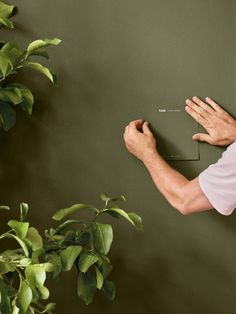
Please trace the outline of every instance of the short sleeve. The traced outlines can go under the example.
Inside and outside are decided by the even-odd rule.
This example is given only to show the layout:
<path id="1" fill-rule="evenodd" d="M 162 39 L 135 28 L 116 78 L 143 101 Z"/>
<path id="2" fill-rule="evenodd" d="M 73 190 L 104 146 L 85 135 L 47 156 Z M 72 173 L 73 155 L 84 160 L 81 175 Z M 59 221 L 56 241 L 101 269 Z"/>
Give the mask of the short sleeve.
<path id="1" fill-rule="evenodd" d="M 236 141 L 228 147 L 223 153 L 220 159 L 216 163 L 211 165 L 206 169 L 200 173 L 199 178 L 199 183 L 202 190 L 205 195 L 214 208 L 220 213 L 224 215 L 230 215 L 236 207 Z"/>

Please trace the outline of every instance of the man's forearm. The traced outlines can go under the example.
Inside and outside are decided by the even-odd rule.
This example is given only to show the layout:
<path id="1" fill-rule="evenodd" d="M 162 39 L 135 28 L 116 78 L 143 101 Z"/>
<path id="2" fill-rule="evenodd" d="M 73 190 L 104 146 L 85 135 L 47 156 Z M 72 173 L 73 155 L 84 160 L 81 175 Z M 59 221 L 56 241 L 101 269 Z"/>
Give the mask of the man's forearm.
<path id="1" fill-rule="evenodd" d="M 170 167 L 166 161 L 156 152 L 144 160 L 143 162 L 145 166 L 149 172 L 156 186 L 159 190 L 172 206 L 179 210 L 180 212 L 184 213 L 182 209 L 183 201 L 183 192 L 184 188 L 188 183 L 190 181 L 177 171 Z"/>

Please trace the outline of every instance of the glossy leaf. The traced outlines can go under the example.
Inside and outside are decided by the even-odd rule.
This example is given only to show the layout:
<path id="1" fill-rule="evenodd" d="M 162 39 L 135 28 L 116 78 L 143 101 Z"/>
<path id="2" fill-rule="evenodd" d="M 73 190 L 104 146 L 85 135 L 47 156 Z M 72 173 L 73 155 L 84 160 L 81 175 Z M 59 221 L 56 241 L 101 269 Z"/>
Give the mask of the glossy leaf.
<path id="1" fill-rule="evenodd" d="M 29 255 L 29 252 L 27 247 L 23 241 L 18 237 L 10 233 L 6 233 L 4 237 L 14 239 L 17 241 L 23 250 L 26 257 L 30 256 Z"/>
<path id="2" fill-rule="evenodd" d="M 104 279 L 103 280 L 103 276 L 102 274 L 96 266 L 95 265 L 96 277 L 96 285 L 98 289 L 101 289 L 103 285 Z"/>
<path id="3" fill-rule="evenodd" d="M 12 70 L 13 68 L 12 64 L 9 58 L 10 57 L 8 57 L 2 52 L 2 48 L 0 51 L 0 66 L 1 76 L 5 77 L 9 70 Z"/>
<path id="4" fill-rule="evenodd" d="M 115 286 L 113 282 L 108 280 L 105 280 L 103 284 L 103 285 L 102 289 L 105 295 L 108 299 L 113 300 L 115 297 L 116 290 Z"/>
<path id="5" fill-rule="evenodd" d="M 26 281 L 22 279 L 21 282 L 20 289 L 18 295 L 17 294 L 16 304 L 23 313 L 26 313 L 32 300 L 33 295 L 30 287 Z"/>
<path id="6" fill-rule="evenodd" d="M 5 102 L 0 101 L 0 125 L 3 127 L 4 131 L 8 131 L 9 130 L 15 125 L 16 119 L 16 114 L 15 112 L 8 103 L 3 103 Z"/>
<path id="7" fill-rule="evenodd" d="M 114 213 L 118 214 L 118 216 L 122 217 L 129 221 L 133 226 L 134 224 L 134 222 L 133 221 L 126 212 L 122 209 L 114 207 L 106 209 L 103 210 L 104 213 Z"/>
<path id="8" fill-rule="evenodd" d="M 62 264 L 62 268 L 64 271 L 68 271 L 71 270 L 76 259 L 79 255 L 81 253 L 82 247 L 80 246 L 70 245 L 72 246 L 69 246 L 65 249 L 61 251 L 60 255 Z"/>
<path id="9" fill-rule="evenodd" d="M 46 273 L 44 264 L 33 264 L 28 266 L 27 265 L 25 272 L 26 278 L 29 283 L 31 287 L 35 288 L 36 287 L 43 286 L 45 282 L 46 278 Z"/>
<path id="10" fill-rule="evenodd" d="M 16 66 L 18 65 L 19 61 L 22 56 L 22 53 L 19 47 L 17 42 L 15 41 L 9 41 L 11 42 L 6 42 L 1 49 L 1 54 L 6 57 L 11 66 L 11 69 L 8 70 L 11 70 Z M 6 72 L 9 73 L 9 72 L 10 71 Z"/>
<path id="11" fill-rule="evenodd" d="M 46 50 L 47 49 L 41 48 L 38 49 L 34 51 L 29 55 L 34 56 L 39 56 L 43 57 L 47 59 L 49 59 L 49 56 Z"/>
<path id="12" fill-rule="evenodd" d="M 42 237 L 41 236 L 36 228 L 32 227 L 31 226 L 28 230 L 28 232 L 26 236 L 26 238 L 30 241 L 32 246 L 32 250 L 35 251 L 41 249 L 42 249 L 43 245 Z"/>
<path id="13" fill-rule="evenodd" d="M 111 225 L 98 223 L 91 223 L 91 230 L 92 240 L 94 245 L 98 252 L 103 253 L 101 254 L 106 254 L 109 252 L 113 239 L 113 231 Z"/>
<path id="14" fill-rule="evenodd" d="M 82 209 L 90 209 L 98 211 L 97 210 L 97 209 L 90 205 L 86 204 L 75 204 L 70 207 L 62 209 L 59 210 L 55 212 L 55 213 L 52 217 L 53 220 L 59 221 L 63 219 L 69 215 L 70 215 Z"/>
<path id="15" fill-rule="evenodd" d="M 92 252 L 82 251 L 84 252 L 80 255 L 79 264 L 79 268 L 81 272 L 86 273 L 89 268 L 90 267 L 98 261 L 98 257 L 93 253 Z"/>
<path id="16" fill-rule="evenodd" d="M 0 24 L 1 24 L 9 28 L 14 28 L 13 24 L 8 18 L 1 16 L 0 17 Z"/>
<path id="17" fill-rule="evenodd" d="M 7 4 L 2 1 L 0 1 L 0 17 L 8 17 L 12 14 L 14 7 L 14 5 L 11 5 Z"/>
<path id="18" fill-rule="evenodd" d="M 20 205 L 20 217 L 21 221 L 24 221 L 27 216 L 29 209 L 28 205 L 27 203 L 23 203 L 23 201 Z"/>
<path id="19" fill-rule="evenodd" d="M 21 92 L 18 88 L 14 87 L 8 87 L 4 88 L 0 88 L 0 100 L 6 102 L 11 102 L 15 105 L 16 105 L 22 102 L 23 100 Z"/>
<path id="20" fill-rule="evenodd" d="M 79 273 L 78 277 L 77 286 L 77 293 L 80 298 L 84 301 L 86 305 L 90 304 L 92 301 L 96 292 L 96 280 L 93 275 L 88 273 L 84 274 L 85 273 Z"/>
<path id="21" fill-rule="evenodd" d="M 10 299 L 8 295 L 7 286 L 3 281 L 3 280 L 0 279 L 0 313 L 5 314 L 11 314 Z"/>
<path id="22" fill-rule="evenodd" d="M 68 220 L 58 226 L 56 229 L 56 232 L 54 233 L 58 233 L 62 231 L 66 228 L 71 225 L 78 224 L 79 224 L 82 222 L 78 220 Z"/>
<path id="23" fill-rule="evenodd" d="M 59 257 L 57 253 L 51 253 L 46 256 L 46 260 L 52 264 L 53 264 L 54 269 L 53 272 L 53 278 L 55 278 L 59 275 L 62 270 L 62 264 L 60 256 Z"/>
<path id="24" fill-rule="evenodd" d="M 42 39 L 36 40 L 29 44 L 26 51 L 26 56 L 28 56 L 47 46 L 52 45 L 56 45 L 60 44 L 61 40 L 57 38 L 53 38 L 55 39 Z"/>
<path id="25" fill-rule="evenodd" d="M 33 106 L 34 102 L 34 98 L 32 93 L 28 87 L 22 84 L 16 83 L 12 84 L 9 84 L 8 87 L 16 88 L 20 91 L 21 95 L 21 101 L 19 104 L 19 105 L 22 109 L 23 110 L 29 114 L 32 114 Z M 28 205 L 24 203 L 23 202 L 24 206 L 28 206 Z"/>
<path id="26" fill-rule="evenodd" d="M 48 68 L 44 66 L 39 63 L 33 62 L 26 62 L 25 64 L 24 62 L 24 67 L 28 67 L 34 69 L 43 74 L 52 82 L 53 82 L 54 84 L 55 80 L 54 76 Z"/>
<path id="27" fill-rule="evenodd" d="M 48 305 L 47 303 L 46 309 L 45 307 L 46 313 L 51 314 L 54 310 L 56 306 L 56 303 L 49 303 Z"/>
<path id="28" fill-rule="evenodd" d="M 136 227 L 137 230 L 142 231 L 143 231 L 143 225 L 141 217 L 135 213 L 128 213 L 129 217 L 133 222 L 135 227 Z"/>
<path id="29" fill-rule="evenodd" d="M 50 292 L 47 287 L 43 286 L 38 286 L 37 288 L 40 293 L 40 298 L 44 300 L 48 299 L 50 295 Z"/>
<path id="30" fill-rule="evenodd" d="M 18 238 L 19 237 L 20 239 L 24 239 L 28 231 L 29 227 L 29 223 L 27 222 L 22 222 L 14 220 L 10 220 L 8 223 L 8 224 L 15 232 Z"/>

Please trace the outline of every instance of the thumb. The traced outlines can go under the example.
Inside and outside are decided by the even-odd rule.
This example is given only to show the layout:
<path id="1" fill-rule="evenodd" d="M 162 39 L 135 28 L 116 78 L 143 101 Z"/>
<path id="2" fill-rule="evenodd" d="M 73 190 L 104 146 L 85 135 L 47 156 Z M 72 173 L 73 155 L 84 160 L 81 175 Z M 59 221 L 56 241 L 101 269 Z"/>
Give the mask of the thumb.
<path id="1" fill-rule="evenodd" d="M 153 135 L 151 131 L 148 126 L 148 123 L 149 122 L 145 121 L 142 128 L 144 134 L 149 135 Z"/>
<path id="2" fill-rule="evenodd" d="M 210 138 L 209 134 L 201 133 L 196 133 L 198 134 L 194 134 L 192 138 L 194 140 L 198 141 L 202 141 L 206 142 L 210 144 L 212 141 L 211 136 Z"/>

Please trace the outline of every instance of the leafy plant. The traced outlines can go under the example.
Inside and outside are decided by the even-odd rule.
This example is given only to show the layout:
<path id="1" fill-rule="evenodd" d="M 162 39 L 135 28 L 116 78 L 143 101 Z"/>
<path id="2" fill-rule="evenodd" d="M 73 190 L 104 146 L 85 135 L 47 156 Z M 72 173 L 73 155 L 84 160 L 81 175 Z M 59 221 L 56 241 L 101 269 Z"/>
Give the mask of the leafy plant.
<path id="1" fill-rule="evenodd" d="M 92 302 L 97 290 L 101 290 L 109 300 L 113 300 L 115 296 L 115 284 L 108 277 L 112 269 L 112 265 L 108 256 L 113 240 L 113 230 L 111 225 L 99 222 L 98 219 L 105 214 L 118 218 L 123 217 L 138 230 L 143 230 L 141 217 L 134 213 L 128 213 L 123 209 L 119 207 L 119 202 L 125 202 L 125 197 L 110 198 L 106 193 L 101 193 L 101 199 L 105 202 L 104 206 L 100 209 L 88 204 L 77 204 L 59 210 L 51 217 L 58 225 L 45 229 L 45 240 L 36 228 L 26 221 L 29 209 L 26 203 L 20 203 L 20 220 L 11 219 L 8 223 L 10 229 L 0 235 L 0 240 L 13 240 L 18 246 L 14 249 L 9 249 L 0 253 L 0 314 L 17 314 L 52 313 L 55 307 L 55 303 L 44 303 L 49 299 L 50 293 L 45 285 L 47 277 L 50 276 L 54 279 L 58 278 L 62 273 L 75 269 L 77 273 L 77 294 L 87 305 Z M 56 76 L 46 67 L 40 63 L 34 62 L 30 58 L 37 56 L 49 58 L 46 48 L 52 45 L 58 45 L 61 41 L 57 38 L 52 39 L 39 39 L 30 43 L 23 52 L 16 41 L 0 41 L 0 127 L 7 131 L 14 126 L 16 119 L 14 107 L 18 106 L 29 114 L 32 114 L 34 98 L 29 88 L 21 83 L 9 82 L 8 78 L 17 73 L 23 68 L 31 68 L 42 73 L 52 82 L 56 83 Z M 10 19 L 15 6 L 7 4 L 0 0 L 0 25 L 10 28 L 15 28 Z M 71 218 L 71 215 L 79 214 L 83 210 L 90 212 L 93 217 L 87 221 Z M 1 210 L 9 210 L 9 206 L 0 206 Z"/>
<path id="2" fill-rule="evenodd" d="M 113 300 L 115 296 L 115 284 L 107 278 L 112 269 L 112 264 L 108 256 L 113 240 L 113 230 L 111 225 L 99 222 L 98 218 L 105 214 L 109 214 L 116 218 L 124 218 L 138 230 L 143 230 L 141 217 L 134 213 L 128 213 L 117 205 L 119 201 L 125 201 L 124 196 L 113 198 L 108 197 L 106 193 L 102 193 L 101 198 L 106 204 L 100 209 L 88 204 L 76 204 L 70 207 L 58 210 L 52 218 L 58 225 L 45 230 L 46 241 L 44 241 L 38 230 L 26 221 L 29 208 L 26 203 L 20 203 L 20 219 L 8 221 L 9 230 L 0 235 L 0 240 L 9 239 L 16 241 L 18 247 L 13 250 L 7 250 L 0 253 L 0 313 L 9 314 L 52 313 L 55 307 L 55 303 L 50 303 L 43 305 L 42 301 L 49 298 L 50 293 L 45 284 L 48 273 L 54 279 L 58 277 L 61 273 L 70 271 L 74 268 L 78 274 L 77 285 L 77 294 L 87 305 L 92 302 L 97 290 L 101 290 L 109 300 Z M 83 221 L 79 219 L 71 219 L 71 215 L 78 214 L 83 210 L 91 212 L 91 219 L 88 221 Z M 73 224 L 74 228 L 70 229 Z"/>
<path id="3" fill-rule="evenodd" d="M 16 113 L 14 109 L 15 106 L 19 106 L 24 111 L 31 115 L 33 110 L 34 98 L 30 89 L 26 86 L 17 82 L 7 82 L 8 77 L 19 72 L 23 68 L 31 68 L 45 75 L 52 83 L 56 83 L 56 76 L 45 66 L 40 63 L 32 61 L 32 57 L 39 56 L 43 57 L 47 59 L 49 58 L 46 48 L 53 45 L 54 46 L 59 44 L 61 40 L 57 38 L 51 39 L 39 39 L 32 42 L 22 51 L 15 40 L 9 42 L 5 41 L 0 41 L 0 127 L 7 131 L 15 125 L 16 119 Z M 0 0 L 0 24 L 9 28 L 14 28 L 14 26 L 10 19 L 14 9 L 14 5 L 9 5 Z"/>

